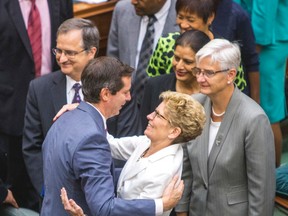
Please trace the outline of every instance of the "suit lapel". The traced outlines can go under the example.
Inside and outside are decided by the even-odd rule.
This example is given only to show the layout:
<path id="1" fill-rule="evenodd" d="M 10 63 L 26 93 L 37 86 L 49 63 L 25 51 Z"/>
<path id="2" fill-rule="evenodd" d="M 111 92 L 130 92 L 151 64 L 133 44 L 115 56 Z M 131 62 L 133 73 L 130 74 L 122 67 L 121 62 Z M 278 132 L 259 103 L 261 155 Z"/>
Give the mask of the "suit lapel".
<path id="1" fill-rule="evenodd" d="M 129 157 L 129 161 L 125 167 L 122 172 L 124 173 L 123 177 L 120 179 L 119 180 L 120 185 L 127 179 L 128 179 L 136 175 L 140 172 L 147 167 L 148 161 L 149 160 L 139 160 L 139 159 L 145 150 L 150 146 L 150 142 L 141 143 L 141 144 L 132 155 L 133 155 L 130 159 Z"/>
<path id="2" fill-rule="evenodd" d="M 48 3 L 50 17 L 51 29 L 51 34 L 54 35 L 55 35 L 57 30 L 56 21 L 59 17 L 60 9 L 60 5 L 58 0 L 49 0 Z M 50 37 L 53 38 L 55 37 Z"/>
<path id="3" fill-rule="evenodd" d="M 59 0 L 47 0 L 48 4 L 50 17 L 51 29 L 51 46 L 52 48 L 56 46 L 56 43 L 55 36 L 57 32 L 58 26 L 60 24 L 58 20 L 60 20 L 59 13 L 60 15 L 60 4 Z M 50 52 L 51 54 L 52 68 L 55 68 L 54 65 L 57 65 L 56 62 L 55 56 Z"/>
<path id="4" fill-rule="evenodd" d="M 98 131 L 101 133 L 106 137 L 106 132 L 103 120 L 101 114 L 94 108 L 96 107 L 91 106 L 91 105 L 84 101 L 82 101 L 77 108 L 78 109 L 82 110 L 86 112 L 91 116 L 94 121 L 96 125 L 98 125 L 100 130 Z M 107 143 L 108 145 L 108 140 Z"/>
<path id="5" fill-rule="evenodd" d="M 169 33 L 174 32 L 178 32 L 180 30 L 178 25 L 176 23 L 176 12 L 175 8 L 176 0 L 171 0 L 171 4 L 169 10 L 168 16 L 167 16 L 165 24 L 163 30 L 162 35 L 167 35 Z"/>
<path id="6" fill-rule="evenodd" d="M 130 48 L 130 60 L 131 64 L 129 64 L 133 67 L 135 67 L 135 57 L 137 53 L 138 40 L 139 36 L 140 29 L 141 17 L 136 15 L 134 11 L 133 9 L 133 13 L 131 15 L 131 20 L 129 20 L 130 24 L 129 25 L 134 27 L 132 28 L 128 28 L 128 32 L 127 37 L 129 37 Z M 133 74 L 135 74 L 134 72 Z"/>
<path id="7" fill-rule="evenodd" d="M 207 165 L 208 155 L 209 137 L 209 130 L 210 124 L 207 119 L 207 121 L 203 130 L 203 135 L 199 137 L 199 141 L 197 143 L 203 145 L 200 145 L 201 151 L 201 157 L 198 157 L 198 164 L 200 164 L 200 169 L 202 177 L 205 183 L 207 184 L 208 180 L 208 172 Z M 203 105 L 205 109 L 206 116 L 210 116 L 211 104 L 209 98 L 207 97 Z"/>
<path id="8" fill-rule="evenodd" d="M 124 181 L 133 177 L 139 173 L 144 169 L 146 168 L 148 164 L 148 160 L 147 159 L 145 160 L 134 161 L 134 162 L 133 166 L 131 163 L 131 166 L 129 170 L 129 172 L 127 172 L 123 179 L 123 181 Z M 139 156 L 140 158 L 140 155 Z"/>
<path id="9" fill-rule="evenodd" d="M 235 89 L 231 99 L 226 110 L 226 113 L 222 121 L 211 150 L 208 160 L 208 170 L 209 176 L 210 176 L 215 166 L 216 161 L 218 156 L 222 149 L 226 138 L 229 132 L 231 124 L 240 104 L 239 95 L 240 93 L 236 86 Z M 227 148 L 229 147 L 228 145 Z"/>
<path id="10" fill-rule="evenodd" d="M 164 157 L 168 155 L 175 155 L 177 151 L 181 148 L 182 148 L 180 144 L 171 145 L 167 147 L 164 148 L 145 159 L 141 160 L 139 160 L 144 151 L 150 146 L 150 142 L 144 142 L 146 143 L 141 143 L 137 145 L 140 146 L 135 149 L 135 155 L 133 151 L 133 153 L 131 159 L 129 157 L 129 164 L 125 165 L 128 167 L 125 171 L 123 178 L 121 180 L 121 184 L 123 183 L 122 182 L 134 177 L 135 176 L 143 170 L 147 168 L 147 166 L 154 166 L 150 164 L 152 164 Z"/>
<path id="11" fill-rule="evenodd" d="M 7 10 L 9 15 L 10 13 L 10 17 L 14 24 L 23 43 L 28 53 L 32 60 L 33 60 L 32 51 L 28 35 L 25 24 L 23 19 L 22 14 L 18 0 L 10 0 L 6 2 L 6 6 Z"/>
<path id="12" fill-rule="evenodd" d="M 53 85 L 51 89 L 51 93 L 54 106 L 55 113 L 56 113 L 61 109 L 63 105 L 67 104 L 66 87 L 66 78 L 64 74 L 60 71 L 59 71 L 52 73 L 54 74 L 53 79 Z"/>

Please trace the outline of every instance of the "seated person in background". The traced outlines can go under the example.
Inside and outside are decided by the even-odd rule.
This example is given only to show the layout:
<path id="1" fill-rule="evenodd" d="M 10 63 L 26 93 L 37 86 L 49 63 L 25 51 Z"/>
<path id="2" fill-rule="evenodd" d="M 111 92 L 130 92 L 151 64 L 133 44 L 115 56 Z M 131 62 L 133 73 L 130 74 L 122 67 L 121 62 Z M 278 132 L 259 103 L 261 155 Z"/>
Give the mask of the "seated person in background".
<path id="1" fill-rule="evenodd" d="M 201 31 L 193 30 L 188 30 L 182 34 L 176 39 L 173 60 L 172 58 L 173 71 L 171 74 L 167 74 L 160 76 L 150 78 L 145 85 L 144 94 L 140 111 L 141 118 L 142 130 L 144 131 L 148 123 L 146 116 L 154 110 L 160 103 L 159 96 L 162 92 L 169 90 L 187 94 L 191 95 L 199 92 L 199 86 L 196 79 L 194 75 L 192 75 L 191 70 L 195 65 L 195 55 L 197 51 L 210 41 L 209 37 Z"/>
<path id="2" fill-rule="evenodd" d="M 159 106 L 150 114 L 147 117 L 149 121 L 143 136 L 137 136 L 115 139 L 110 134 L 108 138 L 113 157 L 120 159 L 128 160 L 123 169 L 119 178 L 117 190 L 117 194 L 119 198 L 132 199 L 148 198 L 153 199 L 162 198 L 164 190 L 175 175 L 181 176 L 183 157 L 183 152 L 181 144 L 196 138 L 202 131 L 205 121 L 205 114 L 202 105 L 190 96 L 186 94 L 167 91 L 169 92 L 163 92 L 160 96 L 163 100 Z M 65 209 L 69 211 L 72 215 L 81 215 L 82 212 L 72 200 L 68 201 L 67 194 L 62 190 L 62 198 Z M 166 211 L 162 215 L 169 215 L 171 211 Z"/>
<path id="3" fill-rule="evenodd" d="M 277 195 L 288 200 L 288 164 L 284 164 L 282 165 L 276 169 L 276 195 Z"/>
<path id="4" fill-rule="evenodd" d="M 0 180 L 0 205 L 7 203 L 5 204 L 11 204 L 13 207 L 18 208 L 19 208 L 19 207 L 12 193 L 9 189 L 6 188 L 1 179 Z M 1 205 L 0 207 L 1 209 Z"/>
<path id="5" fill-rule="evenodd" d="M 4 185 L 1 179 L 0 180 L 0 215 L 3 216 L 39 216 L 39 214 L 29 209 L 19 208 L 19 207 L 14 197 L 12 192 Z"/>

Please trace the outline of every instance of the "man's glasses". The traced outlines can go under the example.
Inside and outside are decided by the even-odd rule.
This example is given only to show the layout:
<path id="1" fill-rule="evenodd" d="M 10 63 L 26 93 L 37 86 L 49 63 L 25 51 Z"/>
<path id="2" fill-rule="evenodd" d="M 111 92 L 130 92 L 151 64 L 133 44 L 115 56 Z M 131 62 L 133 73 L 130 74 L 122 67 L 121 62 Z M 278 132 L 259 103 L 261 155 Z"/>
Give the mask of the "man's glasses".
<path id="1" fill-rule="evenodd" d="M 209 78 L 213 78 L 211 77 L 215 76 L 215 74 L 223 72 L 226 72 L 230 70 L 231 69 L 227 69 L 215 71 L 212 70 L 202 69 L 195 67 L 193 68 L 192 69 L 192 74 L 197 77 L 198 77 L 202 74 L 204 77 Z"/>
<path id="2" fill-rule="evenodd" d="M 61 56 L 63 52 L 64 54 L 67 58 L 73 58 L 80 53 L 84 51 L 86 51 L 86 49 L 84 49 L 80 51 L 66 50 L 62 50 L 58 48 L 53 48 L 52 51 L 55 56 Z"/>
<path id="3" fill-rule="evenodd" d="M 158 118 L 163 119 L 169 122 L 170 124 L 170 119 L 169 121 L 166 117 L 159 113 L 159 112 L 156 108 L 152 114 L 152 119 L 154 119 L 157 115 Z"/>

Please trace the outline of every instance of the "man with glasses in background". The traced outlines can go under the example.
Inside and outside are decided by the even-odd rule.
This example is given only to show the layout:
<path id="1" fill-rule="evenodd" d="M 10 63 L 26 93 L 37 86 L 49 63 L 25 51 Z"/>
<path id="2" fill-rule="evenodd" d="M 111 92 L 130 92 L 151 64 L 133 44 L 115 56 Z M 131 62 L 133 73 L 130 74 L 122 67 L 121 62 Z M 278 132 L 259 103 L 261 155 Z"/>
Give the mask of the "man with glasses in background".
<path id="1" fill-rule="evenodd" d="M 28 173 L 34 186 L 39 194 L 43 195 L 43 173 L 42 150 L 42 144 L 47 133 L 53 122 L 53 118 L 63 105 L 70 103 L 75 103 L 80 102 L 83 97 L 81 89 L 81 75 L 84 68 L 91 59 L 95 58 L 99 49 L 99 43 L 100 37 L 98 29 L 91 21 L 77 18 L 71 18 L 62 23 L 57 32 L 56 47 L 52 51 L 60 68 L 60 70 L 33 80 L 30 84 L 27 97 L 23 137 L 23 154 Z"/>

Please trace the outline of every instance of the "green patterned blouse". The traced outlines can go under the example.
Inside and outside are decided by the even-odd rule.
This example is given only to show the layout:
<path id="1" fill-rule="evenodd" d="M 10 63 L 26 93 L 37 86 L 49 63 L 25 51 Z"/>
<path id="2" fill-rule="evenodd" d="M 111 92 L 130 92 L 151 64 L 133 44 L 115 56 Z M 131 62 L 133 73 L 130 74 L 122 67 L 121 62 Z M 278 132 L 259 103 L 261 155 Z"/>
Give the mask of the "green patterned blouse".
<path id="1" fill-rule="evenodd" d="M 153 77 L 173 72 L 172 65 L 172 60 L 174 53 L 174 48 L 176 39 L 178 38 L 180 34 L 179 32 L 174 32 L 176 33 L 170 33 L 166 36 L 160 37 L 158 41 L 157 45 L 150 59 L 149 64 L 147 68 L 147 73 L 149 77 Z M 237 75 L 235 81 L 234 81 L 240 90 L 243 90 L 246 86 L 247 85 L 246 81 L 244 77 L 244 72 L 242 64 L 238 69 Z"/>

